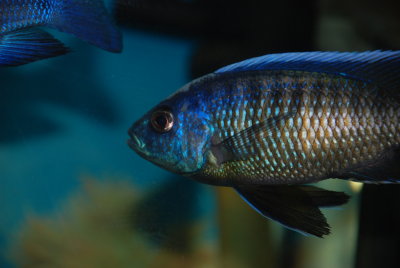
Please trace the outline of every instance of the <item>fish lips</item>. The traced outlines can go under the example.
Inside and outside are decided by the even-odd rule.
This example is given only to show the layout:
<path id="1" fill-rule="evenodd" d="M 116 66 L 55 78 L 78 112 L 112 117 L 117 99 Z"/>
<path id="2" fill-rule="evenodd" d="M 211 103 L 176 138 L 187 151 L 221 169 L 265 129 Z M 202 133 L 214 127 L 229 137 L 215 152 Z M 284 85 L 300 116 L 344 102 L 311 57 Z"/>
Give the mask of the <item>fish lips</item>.
<path id="1" fill-rule="evenodd" d="M 147 156 L 145 149 L 145 144 L 134 132 L 132 128 L 131 127 L 128 131 L 128 135 L 130 136 L 130 139 L 127 140 L 127 143 L 129 147 L 140 155 L 144 157 L 145 156 Z"/>
<path id="2" fill-rule="evenodd" d="M 142 150 L 146 147 L 145 146 L 144 142 L 135 135 L 133 134 L 130 139 L 127 140 L 127 143 L 129 147 L 135 151 L 144 151 Z"/>

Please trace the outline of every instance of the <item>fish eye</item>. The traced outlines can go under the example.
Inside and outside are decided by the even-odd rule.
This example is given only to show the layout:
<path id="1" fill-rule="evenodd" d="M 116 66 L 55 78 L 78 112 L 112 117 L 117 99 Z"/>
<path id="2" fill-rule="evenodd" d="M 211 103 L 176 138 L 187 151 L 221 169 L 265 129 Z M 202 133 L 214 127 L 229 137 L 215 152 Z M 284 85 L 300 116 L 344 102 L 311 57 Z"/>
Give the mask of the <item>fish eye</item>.
<path id="1" fill-rule="evenodd" d="M 153 113 L 151 117 L 151 124 L 154 130 L 160 133 L 164 133 L 167 132 L 172 129 L 174 123 L 174 119 L 173 115 L 170 111 L 164 110 L 158 110 Z"/>

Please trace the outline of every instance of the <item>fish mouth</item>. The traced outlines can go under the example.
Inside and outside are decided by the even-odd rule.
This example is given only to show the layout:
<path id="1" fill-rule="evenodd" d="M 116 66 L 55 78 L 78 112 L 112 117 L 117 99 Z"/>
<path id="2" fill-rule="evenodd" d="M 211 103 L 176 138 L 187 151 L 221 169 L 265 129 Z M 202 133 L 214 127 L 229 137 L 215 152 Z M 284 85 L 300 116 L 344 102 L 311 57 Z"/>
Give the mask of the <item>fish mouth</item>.
<path id="1" fill-rule="evenodd" d="M 172 172 L 177 173 L 174 167 L 178 166 L 182 160 L 178 160 L 175 162 L 168 165 L 157 159 L 150 157 L 150 153 L 149 152 L 145 150 L 145 144 L 140 138 L 130 131 L 129 132 L 129 136 L 131 137 L 127 141 L 128 146 L 133 150 L 139 155 L 145 159 L 162 168 L 168 170 Z"/>
<path id="2" fill-rule="evenodd" d="M 131 133 L 129 134 L 131 138 L 127 140 L 127 143 L 130 148 L 139 153 L 144 153 L 145 143 L 138 137 L 135 134 Z"/>
<path id="3" fill-rule="evenodd" d="M 128 134 L 130 137 L 127 141 L 127 145 L 134 151 L 139 155 L 145 159 L 162 168 L 170 171 L 176 173 L 180 174 L 181 173 L 177 172 L 175 167 L 179 166 L 179 165 L 183 160 L 181 159 L 167 165 L 163 162 L 165 161 L 155 158 L 151 157 L 151 153 L 150 152 L 146 150 L 146 145 L 141 138 L 140 138 L 136 135 L 132 129 L 128 130 Z"/>
<path id="4" fill-rule="evenodd" d="M 179 164 L 180 160 L 179 160 L 175 163 L 171 164 L 171 166 L 167 166 L 161 161 L 157 161 L 159 160 L 150 157 L 150 153 L 145 150 L 145 145 L 143 141 L 134 134 L 130 134 L 131 138 L 127 140 L 127 143 L 129 147 L 133 150 L 139 155 L 145 159 L 160 167 L 170 171 L 175 172 L 174 171 L 173 167 L 177 166 Z"/>

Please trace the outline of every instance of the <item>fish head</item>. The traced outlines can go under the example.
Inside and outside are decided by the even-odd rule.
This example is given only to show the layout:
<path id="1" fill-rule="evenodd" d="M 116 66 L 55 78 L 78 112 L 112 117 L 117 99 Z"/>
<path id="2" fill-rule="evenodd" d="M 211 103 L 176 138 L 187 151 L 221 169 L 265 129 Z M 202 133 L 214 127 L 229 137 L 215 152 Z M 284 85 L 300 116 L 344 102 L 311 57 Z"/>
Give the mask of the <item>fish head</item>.
<path id="1" fill-rule="evenodd" d="M 128 145 L 141 156 L 147 160 L 163 168 L 176 173 L 189 176 L 199 171 L 203 166 L 206 158 L 205 153 L 209 146 L 213 130 L 209 120 L 209 116 L 204 112 L 202 112 L 201 105 L 196 98 L 182 97 L 181 94 L 177 94 L 156 106 L 147 113 L 132 125 L 128 132 L 129 136 Z"/>

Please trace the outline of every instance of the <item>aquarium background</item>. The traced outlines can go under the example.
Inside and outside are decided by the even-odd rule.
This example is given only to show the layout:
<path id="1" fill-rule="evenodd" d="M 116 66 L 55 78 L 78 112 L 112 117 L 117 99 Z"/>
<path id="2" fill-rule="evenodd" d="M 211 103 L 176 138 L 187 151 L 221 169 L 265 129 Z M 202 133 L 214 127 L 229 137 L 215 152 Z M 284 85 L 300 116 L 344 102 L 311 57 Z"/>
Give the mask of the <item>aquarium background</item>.
<path id="1" fill-rule="evenodd" d="M 386 267 L 399 267 L 399 238 L 392 232 L 400 224 L 399 213 L 399 186 L 366 186 L 360 195 L 361 186 L 339 181 L 322 182 L 330 189 L 343 190 L 352 195 L 351 201 L 341 209 L 324 210 L 333 233 L 324 239 L 302 236 L 260 216 L 248 206 L 230 189 L 203 185 L 169 173 L 141 158 L 126 146 L 127 128 L 150 108 L 192 79 L 238 60 L 274 52 L 318 50 L 334 50 L 347 51 L 377 49 L 396 49 L 400 47 L 398 9 L 396 1 L 382 0 L 377 7 L 374 1 L 354 1 L 350 4 L 344 1 L 199 1 L 126 1 L 120 0 L 114 13 L 124 37 L 124 51 L 120 54 L 112 54 L 93 47 L 67 34 L 51 32 L 73 49 L 70 54 L 14 68 L 0 68 L 1 90 L 0 181 L 0 267 L 283 267 L 376 267 L 384 257 Z"/>

